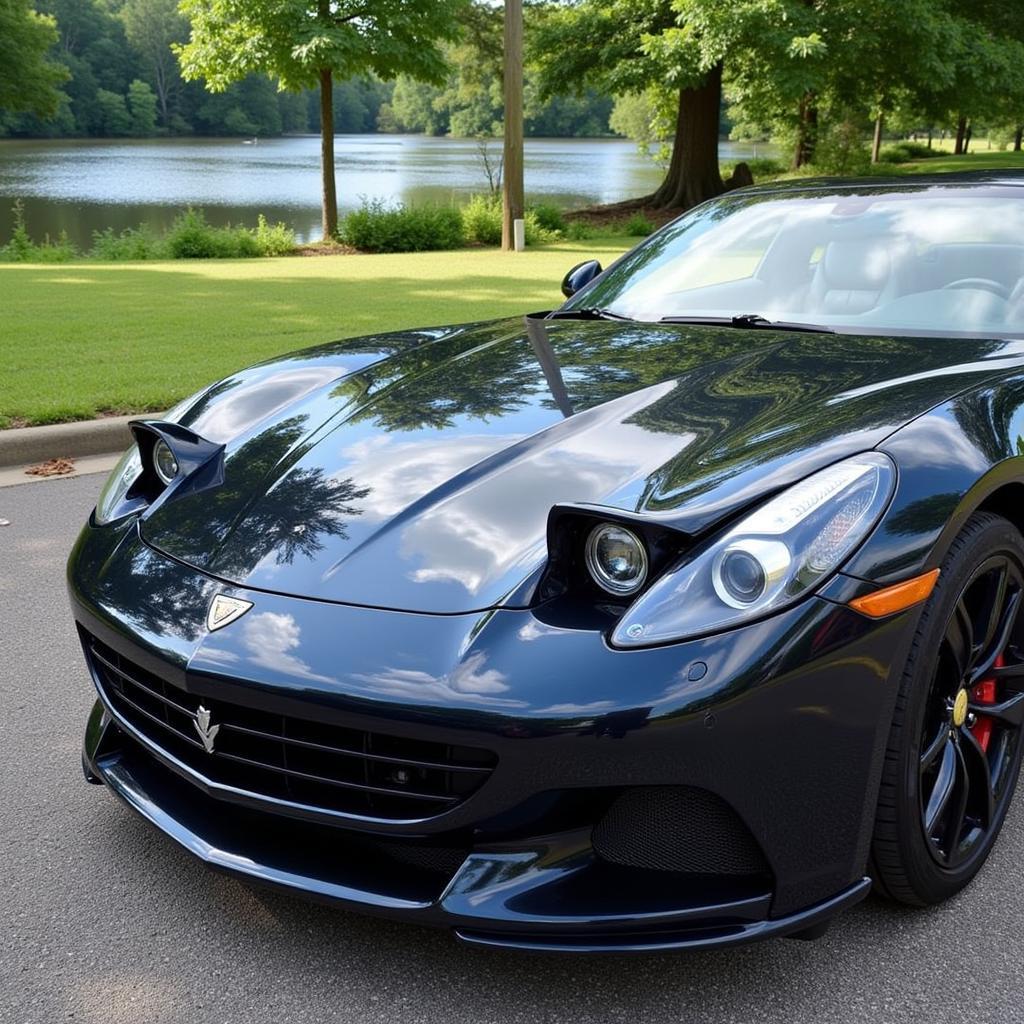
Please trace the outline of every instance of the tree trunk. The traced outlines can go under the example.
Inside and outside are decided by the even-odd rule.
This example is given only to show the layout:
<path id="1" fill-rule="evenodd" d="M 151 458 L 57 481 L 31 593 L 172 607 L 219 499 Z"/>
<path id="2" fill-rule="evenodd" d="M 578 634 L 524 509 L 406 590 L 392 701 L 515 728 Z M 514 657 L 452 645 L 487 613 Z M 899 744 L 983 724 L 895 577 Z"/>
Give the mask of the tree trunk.
<path id="1" fill-rule="evenodd" d="M 933 127 L 929 124 L 927 135 L 927 145 L 928 149 L 932 149 L 933 145 Z"/>
<path id="2" fill-rule="evenodd" d="M 320 112 L 322 191 L 322 228 L 324 239 L 329 240 L 337 235 L 338 219 L 334 155 L 333 83 L 331 68 L 321 68 L 320 73 Z"/>
<path id="3" fill-rule="evenodd" d="M 523 141 L 523 20 L 521 0 L 507 0 L 505 5 L 503 86 L 504 97 L 503 206 L 502 231 L 502 250 L 515 251 L 514 221 L 524 218 Z"/>
<path id="4" fill-rule="evenodd" d="M 1021 151 L 1022 147 L 1022 141 L 1024 141 L 1024 126 L 1018 126 L 1014 136 L 1014 143 L 1013 147 L 1014 151 Z"/>
<path id="5" fill-rule="evenodd" d="M 797 139 L 793 162 L 794 170 L 813 162 L 817 138 L 818 124 L 818 109 L 816 103 L 816 94 L 812 91 L 808 91 L 800 98 L 798 120 Z"/>
<path id="6" fill-rule="evenodd" d="M 875 120 L 871 162 L 875 164 L 879 163 L 883 128 L 884 126 L 884 112 L 879 112 Z"/>
<path id="7" fill-rule="evenodd" d="M 973 132 L 970 120 L 968 120 L 964 134 L 963 151 L 962 149 L 963 154 L 967 154 L 969 150 L 969 146 L 971 141 Z"/>
<path id="8" fill-rule="evenodd" d="M 708 72 L 702 86 L 680 89 L 678 116 L 671 160 L 664 182 L 651 198 L 650 205 L 656 208 L 676 208 L 687 209 L 722 193 L 724 189 L 718 162 L 718 140 L 721 97 L 722 67 L 720 63 Z"/>
<path id="9" fill-rule="evenodd" d="M 964 142 L 967 126 L 967 118 L 963 114 L 958 117 L 954 150 L 954 155 L 962 155 L 964 152 Z"/>

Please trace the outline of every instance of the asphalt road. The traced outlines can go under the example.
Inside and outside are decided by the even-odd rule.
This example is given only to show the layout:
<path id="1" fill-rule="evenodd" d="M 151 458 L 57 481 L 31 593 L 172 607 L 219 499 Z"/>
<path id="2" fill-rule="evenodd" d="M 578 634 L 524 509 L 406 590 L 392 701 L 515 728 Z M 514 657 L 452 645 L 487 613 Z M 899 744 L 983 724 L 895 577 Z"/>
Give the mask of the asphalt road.
<path id="1" fill-rule="evenodd" d="M 83 783 L 79 767 L 80 734 L 93 697 L 74 636 L 62 581 L 66 555 L 103 479 L 89 476 L 0 489 L 0 553 L 0 737 L 0 1021 L 54 1024 L 69 1020 L 103 1024 L 175 1022 L 446 1022 L 721 1022 L 786 1024 L 840 1022 L 1024 1022 L 1024 801 L 1021 797 L 989 864 L 969 891 L 942 908 L 922 913 L 895 908 L 873 899 L 844 915 L 820 942 L 780 940 L 734 951 L 681 956 L 565 959 L 464 949 L 443 933 L 386 923 L 258 891 L 204 868 L 98 788 Z"/>

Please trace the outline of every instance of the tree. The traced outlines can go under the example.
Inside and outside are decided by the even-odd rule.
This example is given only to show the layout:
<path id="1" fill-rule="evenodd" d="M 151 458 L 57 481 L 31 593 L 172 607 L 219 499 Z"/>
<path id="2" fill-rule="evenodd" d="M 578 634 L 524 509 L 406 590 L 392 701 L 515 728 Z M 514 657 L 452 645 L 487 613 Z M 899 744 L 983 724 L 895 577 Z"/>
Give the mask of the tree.
<path id="1" fill-rule="evenodd" d="M 26 111 L 45 118 L 57 114 L 61 96 L 59 85 L 68 78 L 67 69 L 49 57 L 50 49 L 59 41 L 54 18 L 36 13 L 30 0 L 0 0 L 0 109 L 13 112 Z"/>
<path id="2" fill-rule="evenodd" d="M 724 191 L 718 165 L 718 128 L 721 99 L 722 64 L 717 59 L 709 61 L 670 0 L 580 0 L 575 4 L 550 10 L 534 29 L 530 55 L 539 64 L 541 92 L 547 97 L 573 88 L 579 93 L 588 85 L 618 95 L 656 90 L 673 109 L 672 152 L 664 182 L 654 194 L 641 202 L 660 207 L 689 207 Z"/>
<path id="3" fill-rule="evenodd" d="M 154 134 L 156 130 L 157 114 L 157 98 L 149 84 L 137 78 L 130 83 L 127 96 L 128 104 L 131 120 L 131 134 L 135 136 L 149 136 Z"/>
<path id="4" fill-rule="evenodd" d="M 101 131 L 104 135 L 113 136 L 124 136 L 131 134 L 132 122 L 126 106 L 125 97 L 112 91 L 100 88 L 96 93 L 96 101 Z"/>
<path id="5" fill-rule="evenodd" d="M 457 16 L 468 0 L 375 0 L 371 5 L 362 0 L 181 0 L 180 9 L 192 22 L 189 42 L 175 47 L 185 79 L 204 79 L 208 89 L 216 92 L 251 73 L 262 72 L 277 78 L 281 89 L 294 90 L 319 87 L 320 100 L 322 195 L 322 224 L 325 237 L 336 235 L 338 220 L 334 160 L 333 75 L 345 77 L 371 73 L 386 80 L 403 73 L 425 81 L 443 82 L 446 68 L 439 43 L 457 36 Z"/>
<path id="6" fill-rule="evenodd" d="M 125 0 L 121 13 L 127 38 L 133 49 L 142 59 L 149 72 L 159 105 L 160 121 L 165 127 L 169 124 L 173 96 L 181 83 L 176 60 L 171 48 L 172 44 L 184 42 L 188 34 L 188 22 L 178 11 L 178 0 Z"/>

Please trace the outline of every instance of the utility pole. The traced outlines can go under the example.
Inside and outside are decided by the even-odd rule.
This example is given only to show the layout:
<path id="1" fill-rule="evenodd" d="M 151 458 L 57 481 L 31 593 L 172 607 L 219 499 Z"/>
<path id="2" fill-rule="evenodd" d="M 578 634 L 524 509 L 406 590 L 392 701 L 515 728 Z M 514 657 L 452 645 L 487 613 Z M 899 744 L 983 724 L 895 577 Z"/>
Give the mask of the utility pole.
<path id="1" fill-rule="evenodd" d="M 524 246 L 523 121 L 523 27 L 522 0 L 505 0 L 504 41 L 504 136 L 502 249 L 509 251 L 520 251 Z"/>

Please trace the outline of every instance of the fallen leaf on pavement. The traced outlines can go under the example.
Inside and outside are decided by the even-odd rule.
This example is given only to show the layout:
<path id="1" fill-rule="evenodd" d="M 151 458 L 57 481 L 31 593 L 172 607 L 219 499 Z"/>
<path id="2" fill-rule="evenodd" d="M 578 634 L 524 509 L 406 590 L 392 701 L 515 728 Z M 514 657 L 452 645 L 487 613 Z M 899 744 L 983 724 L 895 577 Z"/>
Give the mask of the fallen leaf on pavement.
<path id="1" fill-rule="evenodd" d="M 74 460 L 70 458 L 53 458 L 37 465 L 30 467 L 25 471 L 27 475 L 32 475 L 44 477 L 64 475 L 74 472 Z"/>

